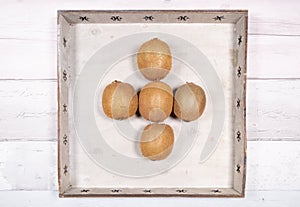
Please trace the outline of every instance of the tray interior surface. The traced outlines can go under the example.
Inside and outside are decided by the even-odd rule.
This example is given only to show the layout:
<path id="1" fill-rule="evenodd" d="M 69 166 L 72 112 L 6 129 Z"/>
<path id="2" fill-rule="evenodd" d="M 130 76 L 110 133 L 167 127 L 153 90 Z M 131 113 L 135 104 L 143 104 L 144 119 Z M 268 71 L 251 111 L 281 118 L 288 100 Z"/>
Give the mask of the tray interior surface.
<path id="1" fill-rule="evenodd" d="M 75 42 L 75 60 L 74 67 L 75 71 L 79 76 L 81 70 L 89 58 L 103 46 L 116 39 L 126 35 L 134 34 L 138 32 L 157 31 L 160 33 L 168 33 L 172 30 L 172 34 L 190 41 L 206 55 L 217 72 L 224 87 L 224 91 L 226 96 L 226 117 L 224 129 L 220 142 L 216 151 L 210 159 L 203 163 L 200 163 L 200 153 L 206 141 L 211 120 L 212 112 L 207 109 L 205 114 L 200 119 L 199 134 L 193 147 L 184 160 L 166 173 L 141 179 L 131 178 L 116 175 L 107 171 L 100 167 L 88 157 L 79 142 L 78 137 L 71 139 L 70 157 L 72 170 L 71 171 L 71 183 L 75 186 L 92 187 L 145 187 L 160 187 L 164 186 L 173 187 L 181 186 L 182 187 L 232 187 L 232 161 L 233 157 L 232 152 L 233 148 L 232 143 L 232 121 L 229 116 L 232 112 L 232 99 L 233 43 L 234 26 L 230 24 L 215 25 L 203 24 L 181 25 L 166 25 L 162 24 L 150 25 L 139 25 L 123 24 L 121 25 L 81 24 L 75 26 L 74 30 Z M 106 85 L 115 80 L 125 81 L 130 73 L 138 73 L 135 61 L 137 56 L 133 55 L 123 60 L 112 67 L 104 77 L 99 87 L 99 93 L 96 92 L 96 100 L 98 96 L 99 105 L 95 105 L 96 116 L 96 120 L 99 130 L 101 130 L 105 140 L 113 148 L 126 156 L 136 157 L 140 156 L 136 149 L 136 144 L 129 140 L 123 137 L 121 133 L 115 128 L 114 122 L 103 114 L 101 107 L 101 95 Z M 172 75 L 161 81 L 169 83 L 175 89 L 186 81 L 192 81 L 198 84 L 203 85 L 202 81 L 195 77 L 190 69 L 184 66 L 179 60 L 175 60 L 173 66 L 171 73 L 175 74 L 177 73 L 181 80 L 172 84 Z M 130 119 L 134 125 L 137 133 L 131 136 L 136 136 L 149 122 L 135 116 Z M 179 131 L 181 122 L 177 119 L 169 118 L 165 122 L 173 126 L 175 133 L 175 138 Z M 137 78 L 143 79 L 131 83 L 136 89 L 140 89 L 144 82 L 150 82 L 137 74 Z M 169 44 L 172 49 L 172 41 Z"/>

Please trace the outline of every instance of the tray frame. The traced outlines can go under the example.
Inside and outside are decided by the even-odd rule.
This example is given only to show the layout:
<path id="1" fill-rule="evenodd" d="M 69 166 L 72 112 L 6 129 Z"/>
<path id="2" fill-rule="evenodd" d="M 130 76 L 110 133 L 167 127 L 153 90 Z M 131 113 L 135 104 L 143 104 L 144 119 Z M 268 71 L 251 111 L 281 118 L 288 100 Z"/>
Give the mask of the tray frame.
<path id="1" fill-rule="evenodd" d="M 168 197 L 173 196 L 204 197 L 245 197 L 246 168 L 246 149 L 247 145 L 246 136 L 246 86 L 247 54 L 248 14 L 248 10 L 110 10 L 106 11 L 102 10 L 64 10 L 57 13 L 58 35 L 57 39 L 58 45 L 57 72 L 58 94 L 58 171 L 59 197 L 89 197 L 112 196 L 143 196 L 147 197 L 156 196 L 164 196 Z M 70 74 L 69 71 L 73 69 L 68 65 L 69 59 L 68 54 L 71 50 L 68 46 L 68 33 L 71 26 L 75 24 L 98 23 L 114 23 L 118 24 L 127 23 L 156 23 L 180 23 L 184 24 L 189 23 L 231 23 L 236 24 L 236 54 L 237 62 L 236 75 L 234 84 L 235 88 L 235 99 L 233 108 L 233 114 L 235 126 L 233 146 L 234 145 L 233 188 L 155 188 L 151 189 L 141 188 L 119 188 L 115 189 L 105 188 L 94 188 L 86 189 L 72 186 L 70 182 L 69 171 L 69 149 L 68 124 L 68 87 Z"/>

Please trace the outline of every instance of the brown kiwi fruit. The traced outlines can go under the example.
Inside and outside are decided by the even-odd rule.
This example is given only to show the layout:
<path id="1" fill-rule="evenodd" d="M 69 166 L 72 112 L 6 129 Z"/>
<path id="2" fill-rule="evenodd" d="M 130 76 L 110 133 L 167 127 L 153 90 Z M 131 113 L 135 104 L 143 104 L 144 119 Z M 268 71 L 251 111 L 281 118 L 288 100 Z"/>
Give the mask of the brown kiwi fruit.
<path id="1" fill-rule="evenodd" d="M 153 81 L 162 79 L 163 78 L 168 74 L 171 69 L 172 65 L 172 57 L 171 53 L 170 48 L 167 43 L 158 39 L 159 38 L 155 38 L 146 42 L 140 47 L 138 51 L 137 58 L 138 67 L 141 72 L 144 76 L 146 78 Z"/>
<path id="2" fill-rule="evenodd" d="M 138 97 L 136 92 L 132 86 L 130 84 L 121 82 L 122 81 L 117 81 L 117 80 L 106 86 L 103 93 L 102 98 L 102 105 L 104 113 L 110 118 L 115 119 L 125 119 L 132 116 L 136 113 L 138 106 Z"/>
<path id="3" fill-rule="evenodd" d="M 172 111 L 173 101 L 173 93 L 171 87 L 163 82 L 156 81 L 146 84 L 141 90 L 139 96 L 139 111 L 142 117 L 148 120 L 155 122 L 159 122 L 163 121 L 170 115 Z"/>
<path id="4" fill-rule="evenodd" d="M 177 117 L 185 121 L 192 121 L 198 119 L 203 113 L 205 108 L 206 102 L 206 96 L 204 90 L 199 86 L 193 83 L 186 83 L 178 88 L 175 93 L 174 98 L 174 108 L 173 106 L 174 113 Z"/>
<path id="5" fill-rule="evenodd" d="M 140 148 L 142 153 L 144 157 L 148 158 L 154 161 L 157 160 L 162 160 L 168 157 L 169 155 L 172 151 L 174 143 L 174 133 L 172 128 L 168 125 L 164 124 L 160 124 L 154 123 L 155 124 L 150 124 L 148 125 L 144 128 L 140 142 Z"/>

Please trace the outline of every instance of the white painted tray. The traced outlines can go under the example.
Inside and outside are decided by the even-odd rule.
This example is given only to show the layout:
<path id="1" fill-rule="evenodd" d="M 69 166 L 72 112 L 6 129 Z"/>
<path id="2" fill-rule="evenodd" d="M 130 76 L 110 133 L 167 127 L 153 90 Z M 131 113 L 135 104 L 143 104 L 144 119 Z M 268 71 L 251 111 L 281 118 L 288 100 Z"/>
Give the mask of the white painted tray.
<path id="1" fill-rule="evenodd" d="M 59 191 L 61 197 L 78 196 L 214 196 L 239 197 L 244 196 L 246 164 L 246 144 L 245 121 L 247 25 L 247 11 L 165 11 L 58 11 L 58 82 L 59 110 L 58 117 L 59 138 L 58 153 Z M 142 130 L 149 122 L 137 116 L 122 121 L 115 121 L 104 116 L 101 105 L 101 96 L 105 86 L 115 80 L 127 82 L 133 85 L 137 91 L 148 82 L 138 71 L 136 61 L 136 53 L 142 43 L 155 37 L 169 43 L 173 57 L 173 65 L 170 74 L 162 81 L 167 83 L 174 89 L 186 82 L 193 82 L 203 87 L 207 95 L 207 106 L 203 115 L 199 120 L 187 123 L 170 116 L 165 122 L 173 127 L 175 135 L 175 143 L 172 153 L 166 160 L 153 162 L 142 157 L 138 147 L 138 141 Z"/>

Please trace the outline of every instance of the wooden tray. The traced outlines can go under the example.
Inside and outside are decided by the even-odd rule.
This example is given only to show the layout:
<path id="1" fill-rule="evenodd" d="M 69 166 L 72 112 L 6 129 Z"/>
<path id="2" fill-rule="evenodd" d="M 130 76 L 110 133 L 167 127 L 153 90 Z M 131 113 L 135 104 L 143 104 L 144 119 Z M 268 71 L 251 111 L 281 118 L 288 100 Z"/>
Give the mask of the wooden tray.
<path id="1" fill-rule="evenodd" d="M 205 11 L 197 10 L 176 10 L 150 11 L 58 11 L 58 161 L 59 195 L 63 197 L 96 196 L 184 196 L 207 197 L 244 197 L 246 172 L 246 69 L 248 12 L 240 10 Z M 101 96 L 104 86 L 116 79 L 131 83 L 138 91 L 147 81 L 136 71 L 135 54 L 141 43 L 154 37 L 158 37 L 169 44 L 173 55 L 173 67 L 170 74 L 161 81 L 169 83 L 174 89 L 186 81 L 192 81 L 204 87 L 208 98 L 207 107 L 202 117 L 196 122 L 187 123 L 171 117 L 165 121 L 173 126 L 175 134 L 175 145 L 172 153 L 166 161 L 153 162 L 141 157 L 138 151 L 136 143 L 139 134 L 147 122 L 140 117 L 133 117 L 126 121 L 113 121 L 105 117 L 101 108 Z M 122 139 L 126 136 L 133 139 Z"/>

